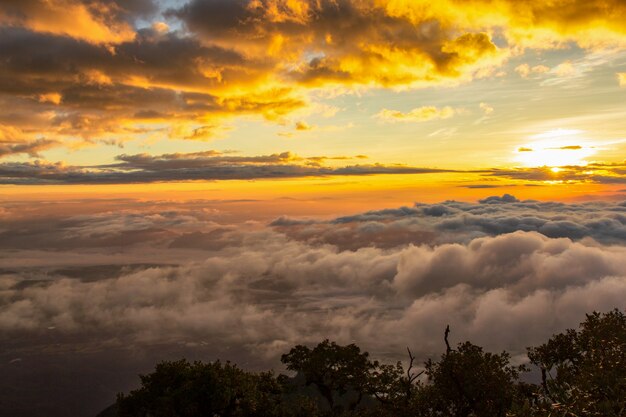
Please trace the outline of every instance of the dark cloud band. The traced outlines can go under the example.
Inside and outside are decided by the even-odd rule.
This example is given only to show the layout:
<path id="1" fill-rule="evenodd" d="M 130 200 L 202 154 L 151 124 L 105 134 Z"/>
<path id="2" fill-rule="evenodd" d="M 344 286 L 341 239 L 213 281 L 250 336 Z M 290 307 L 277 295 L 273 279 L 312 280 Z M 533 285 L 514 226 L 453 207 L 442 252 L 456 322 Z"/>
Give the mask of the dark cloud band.
<path id="1" fill-rule="evenodd" d="M 339 157 L 320 157 L 302 158 L 288 152 L 261 156 L 240 156 L 226 155 L 213 151 L 186 154 L 169 154 L 154 156 L 146 154 L 130 155 L 121 155 L 117 157 L 118 163 L 91 167 L 81 167 L 37 161 L 24 163 L 12 162 L 0 163 L 0 183 L 7 184 L 114 184 L 206 180 L 219 180 L 316 177 L 321 176 L 353 176 L 383 174 L 411 174 L 452 173 L 458 171 L 441 169 L 415 167 L 400 165 L 360 164 L 337 167 L 322 166 L 322 162 L 328 159 L 335 159 Z"/>

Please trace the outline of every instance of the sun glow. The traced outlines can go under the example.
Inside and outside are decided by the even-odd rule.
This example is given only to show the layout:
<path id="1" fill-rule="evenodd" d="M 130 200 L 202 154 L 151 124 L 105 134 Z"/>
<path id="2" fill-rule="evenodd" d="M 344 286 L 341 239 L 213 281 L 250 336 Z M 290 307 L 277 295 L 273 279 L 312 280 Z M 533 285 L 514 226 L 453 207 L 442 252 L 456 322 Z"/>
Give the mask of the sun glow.
<path id="1" fill-rule="evenodd" d="M 552 171 L 556 173 L 560 171 L 557 167 L 564 166 L 585 166 L 589 162 L 585 160 L 596 153 L 595 148 L 589 145 L 587 140 L 581 136 L 582 131 L 566 129 L 557 129 L 538 134 L 530 137 L 531 141 L 517 148 L 515 160 L 525 166 L 532 167 L 544 166 L 553 167 Z"/>

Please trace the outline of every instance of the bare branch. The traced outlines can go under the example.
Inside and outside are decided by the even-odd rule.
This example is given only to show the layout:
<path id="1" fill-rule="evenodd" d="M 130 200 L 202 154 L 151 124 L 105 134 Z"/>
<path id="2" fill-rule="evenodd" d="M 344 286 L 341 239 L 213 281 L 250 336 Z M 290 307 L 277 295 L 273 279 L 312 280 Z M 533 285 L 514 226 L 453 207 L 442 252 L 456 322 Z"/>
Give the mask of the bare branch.
<path id="1" fill-rule="evenodd" d="M 409 366 L 407 370 L 407 379 L 409 383 L 410 384 L 411 384 L 420 376 L 425 372 L 423 371 L 417 373 L 413 373 L 411 372 L 414 364 L 415 358 L 409 348 L 407 346 L 407 351 L 410 359 Z"/>
<path id="2" fill-rule="evenodd" d="M 413 356 L 411 351 L 410 350 L 408 346 L 407 349 L 407 350 L 409 357 L 410 360 L 409 365 L 407 369 L 407 377 L 410 383 L 411 381 L 412 383 L 412 377 L 411 372 L 413 365 L 415 357 Z"/>
<path id="3" fill-rule="evenodd" d="M 415 357 L 407 346 L 407 350 L 409 357 L 410 361 L 406 373 L 407 373 L 406 386 L 406 391 L 405 402 L 408 404 L 412 395 L 412 390 L 414 381 L 425 372 L 423 371 L 416 373 L 412 373 L 412 369 L 414 365 Z"/>

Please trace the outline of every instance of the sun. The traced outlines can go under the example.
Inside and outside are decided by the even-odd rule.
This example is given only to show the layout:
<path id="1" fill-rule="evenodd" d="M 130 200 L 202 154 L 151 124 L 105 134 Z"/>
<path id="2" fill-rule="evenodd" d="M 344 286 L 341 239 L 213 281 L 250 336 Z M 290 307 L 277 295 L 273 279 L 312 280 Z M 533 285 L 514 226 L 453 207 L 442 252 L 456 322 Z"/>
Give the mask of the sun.
<path id="1" fill-rule="evenodd" d="M 550 130 L 530 137 L 531 141 L 518 147 L 515 151 L 515 161 L 527 167 L 537 167 L 542 166 L 553 167 L 552 171 L 556 173 L 560 171 L 557 167 L 568 166 L 583 166 L 587 165 L 587 158 L 596 153 L 595 147 L 589 146 L 588 141 L 581 135 L 583 132 L 579 130 L 563 129 Z"/>

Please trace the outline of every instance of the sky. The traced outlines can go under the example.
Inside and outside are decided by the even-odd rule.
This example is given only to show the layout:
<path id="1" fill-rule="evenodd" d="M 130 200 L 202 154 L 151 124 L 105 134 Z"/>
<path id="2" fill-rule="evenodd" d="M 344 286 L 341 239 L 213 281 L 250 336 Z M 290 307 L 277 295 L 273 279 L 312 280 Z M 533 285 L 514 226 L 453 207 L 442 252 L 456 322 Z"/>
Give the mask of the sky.
<path id="1" fill-rule="evenodd" d="M 522 188 L 524 195 L 571 199 L 590 194 L 607 198 L 624 188 L 625 135 L 623 126 L 626 73 L 624 6 L 620 1 L 476 1 L 314 1 L 310 0 L 224 1 L 129 1 L 29 0 L 1 2 L 0 17 L 2 61 L 1 65 L 0 176 L 2 196 L 84 193 L 111 195 L 113 183 L 117 192 L 136 193 L 207 189 L 207 182 L 231 180 L 225 193 L 234 198 L 269 187 L 277 194 L 292 195 L 293 187 L 317 200 L 316 184 L 323 180 L 329 193 L 352 181 L 351 191 L 366 187 L 383 199 L 389 182 L 409 188 L 399 200 L 406 201 L 412 192 L 424 193 L 422 187 L 439 189 L 450 197 L 464 197 L 463 186 L 550 187 L 550 191 Z M 259 182 L 255 189 L 244 182 Z M 382 173 L 398 178 L 379 178 Z"/>
<path id="2" fill-rule="evenodd" d="M 248 369 L 280 369 L 279 357 L 292 345 L 329 339 L 358 344 L 383 361 L 402 360 L 407 345 L 422 361 L 442 353 L 442 331 L 449 323 L 455 343 L 469 339 L 489 350 L 509 350 L 517 362 L 524 362 L 525 348 L 582 321 L 585 313 L 626 307 L 626 4 L 621 0 L 441 0 L 0 0 L 0 375 L 0 415 L 92 416 L 115 400 L 115 393 L 137 387 L 137 376 L 165 358 L 231 359 Z"/>

